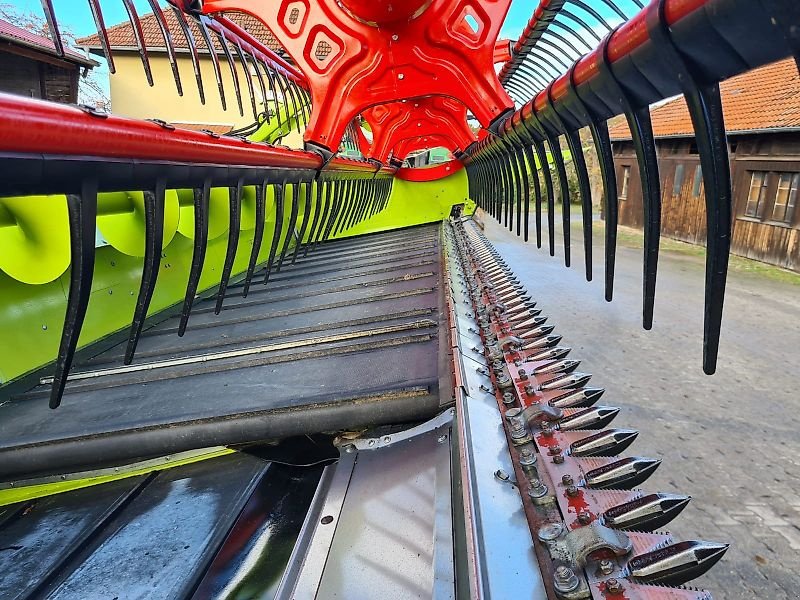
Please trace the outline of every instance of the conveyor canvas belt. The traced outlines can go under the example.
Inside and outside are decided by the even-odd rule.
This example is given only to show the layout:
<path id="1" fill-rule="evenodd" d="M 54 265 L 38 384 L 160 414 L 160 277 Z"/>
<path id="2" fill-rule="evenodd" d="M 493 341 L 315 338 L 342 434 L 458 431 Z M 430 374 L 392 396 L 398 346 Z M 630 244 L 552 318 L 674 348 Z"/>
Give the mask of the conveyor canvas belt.
<path id="1" fill-rule="evenodd" d="M 56 414 L 46 409 L 50 378 L 42 378 L 39 385 L 0 407 L 0 477 L 11 478 L 85 467 L 155 456 L 201 447 L 242 443 L 353 427 L 415 420 L 432 416 L 440 407 L 438 380 L 444 355 L 439 343 L 442 324 L 441 253 L 437 225 L 328 243 L 272 276 L 269 287 L 254 286 L 245 299 L 238 284 L 229 286 L 223 314 L 214 316 L 214 297 L 198 301 L 184 338 L 175 336 L 180 315 L 169 316 L 144 331 L 135 363 L 123 367 L 124 341 L 75 366 L 65 389 L 69 402 Z"/>

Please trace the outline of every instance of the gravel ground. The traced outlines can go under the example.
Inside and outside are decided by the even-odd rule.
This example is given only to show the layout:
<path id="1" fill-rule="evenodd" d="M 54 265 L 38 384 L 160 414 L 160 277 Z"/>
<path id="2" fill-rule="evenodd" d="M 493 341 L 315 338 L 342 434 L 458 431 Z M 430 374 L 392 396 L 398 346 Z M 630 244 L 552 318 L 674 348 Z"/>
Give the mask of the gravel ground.
<path id="1" fill-rule="evenodd" d="M 704 273 L 704 258 L 666 251 L 660 257 L 654 327 L 649 333 L 641 328 L 641 250 L 621 246 L 618 251 L 614 302 L 603 300 L 602 238 L 595 234 L 594 282 L 588 284 L 583 277 L 582 236 L 573 228 L 572 269 L 565 269 L 560 251 L 555 258 L 514 236 L 487 216 L 485 232 L 564 338 L 562 344 L 574 348 L 571 357 L 582 359 L 580 370 L 595 373 L 591 385 L 607 388 L 601 403 L 624 408 L 615 425 L 636 428 L 641 432 L 630 453 L 663 458 L 663 464 L 644 486 L 647 490 L 686 493 L 694 499 L 668 529 L 679 539 L 705 539 L 733 544 L 718 566 L 692 584 L 712 591 L 717 600 L 752 599 L 779 600 L 800 598 L 800 367 L 800 286 L 748 273 L 729 274 L 718 371 L 707 377 L 701 370 Z"/>

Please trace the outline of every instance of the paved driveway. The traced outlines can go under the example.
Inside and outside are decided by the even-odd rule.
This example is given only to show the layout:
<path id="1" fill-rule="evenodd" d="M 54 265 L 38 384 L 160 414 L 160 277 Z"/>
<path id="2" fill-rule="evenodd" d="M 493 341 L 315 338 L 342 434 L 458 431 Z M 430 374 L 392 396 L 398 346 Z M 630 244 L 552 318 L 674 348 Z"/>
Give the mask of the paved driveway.
<path id="1" fill-rule="evenodd" d="M 718 370 L 715 376 L 706 376 L 701 370 L 704 267 L 702 258 L 665 253 L 660 258 L 654 327 L 649 333 L 641 329 L 641 250 L 619 247 L 614 301 L 609 304 L 603 300 L 602 239 L 595 237 L 594 283 L 583 280 L 582 238 L 573 227 L 572 269 L 564 269 L 562 255 L 554 257 L 510 234 L 487 216 L 485 232 L 565 339 L 561 344 L 574 348 L 571 357 L 582 359 L 581 370 L 595 374 L 591 384 L 607 388 L 601 403 L 623 407 L 616 425 L 639 429 L 641 433 L 631 452 L 664 459 L 662 466 L 646 484 L 646 490 L 687 493 L 694 499 L 668 529 L 679 539 L 705 539 L 732 543 L 732 547 L 716 568 L 693 584 L 711 590 L 716 600 L 737 599 L 783 600 L 800 598 L 800 286 L 770 280 L 756 274 L 730 273 Z"/>

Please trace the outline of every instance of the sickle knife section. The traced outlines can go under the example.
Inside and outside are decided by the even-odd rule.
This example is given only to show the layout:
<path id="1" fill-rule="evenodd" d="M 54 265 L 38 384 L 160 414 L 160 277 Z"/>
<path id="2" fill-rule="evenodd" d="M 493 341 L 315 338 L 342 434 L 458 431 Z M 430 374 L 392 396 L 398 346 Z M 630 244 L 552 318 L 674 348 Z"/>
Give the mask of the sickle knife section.
<path id="1" fill-rule="evenodd" d="M 479 330 L 494 395 L 500 409 L 520 491 L 535 544 L 543 546 L 540 561 L 544 577 L 550 577 L 558 598 L 708 600 L 710 593 L 681 587 L 707 571 L 724 555 L 728 544 L 703 541 L 680 541 L 661 531 L 688 505 L 691 497 L 677 493 L 652 492 L 639 489 L 662 464 L 658 458 L 624 455 L 640 433 L 615 424 L 620 408 L 597 404 L 605 390 L 588 386 L 592 375 L 577 370 L 580 363 L 561 342 L 531 297 L 472 220 L 453 220 L 449 231 L 458 255 L 464 285 L 468 289 Z"/>

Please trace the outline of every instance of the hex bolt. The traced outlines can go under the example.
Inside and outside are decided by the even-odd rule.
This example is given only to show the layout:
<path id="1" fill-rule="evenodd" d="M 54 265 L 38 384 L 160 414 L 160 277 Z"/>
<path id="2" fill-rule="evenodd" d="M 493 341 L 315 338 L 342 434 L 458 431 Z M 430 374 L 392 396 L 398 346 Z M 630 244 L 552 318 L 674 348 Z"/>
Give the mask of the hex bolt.
<path id="1" fill-rule="evenodd" d="M 558 455 L 553 456 L 553 463 L 558 464 L 563 464 L 565 460 L 563 455 L 562 454 L 558 454 Z"/>
<path id="2" fill-rule="evenodd" d="M 549 425 L 544 422 L 542 424 L 542 435 L 549 438 L 553 437 L 554 433 L 553 429 L 549 427 Z"/>
<path id="3" fill-rule="evenodd" d="M 578 488 L 574 485 L 569 485 L 566 490 L 567 495 L 570 497 L 576 497 L 578 494 Z"/>
<path id="4" fill-rule="evenodd" d="M 606 591 L 610 594 L 621 594 L 624 590 L 624 588 L 620 581 L 615 578 L 611 578 L 606 581 Z"/>
<path id="5" fill-rule="evenodd" d="M 569 593 L 579 588 L 580 582 L 573 570 L 565 566 L 560 566 L 555 570 L 554 586 L 556 591 L 562 593 Z"/>
<path id="6" fill-rule="evenodd" d="M 537 463 L 537 459 L 535 455 L 529 448 L 525 448 L 521 451 L 520 458 L 520 464 L 523 468 L 527 467 L 531 467 Z"/>
<path id="7" fill-rule="evenodd" d="M 524 369 L 519 369 L 518 372 L 519 378 L 522 380 L 526 380 L 528 379 L 528 375 Z"/>
<path id="8" fill-rule="evenodd" d="M 599 562 L 599 569 L 600 573 L 604 575 L 608 575 L 613 572 L 614 568 L 614 563 L 610 560 L 604 559 Z"/>
<path id="9" fill-rule="evenodd" d="M 536 391 L 534 386 L 529 384 L 525 386 L 524 390 L 527 395 L 535 395 L 535 391 Z"/>
<path id="10" fill-rule="evenodd" d="M 553 446 L 551 446 L 548 450 L 549 454 L 552 456 L 560 454 L 562 451 L 561 447 L 557 445 Z"/>
<path id="11" fill-rule="evenodd" d="M 530 479 L 530 488 L 528 492 L 529 497 L 534 501 L 538 500 L 546 496 L 548 492 L 548 488 L 541 480 L 537 478 Z"/>
<path id="12" fill-rule="evenodd" d="M 573 477 L 569 474 L 566 474 L 562 476 L 562 483 L 566 486 L 572 486 L 574 483 Z"/>
<path id="13" fill-rule="evenodd" d="M 509 392 L 505 392 L 503 395 L 503 403 L 506 405 L 513 405 L 515 401 L 513 394 Z"/>
<path id="14" fill-rule="evenodd" d="M 592 517 L 590 513 L 586 511 L 582 511 L 578 513 L 578 519 L 579 523 L 585 525 L 589 524 L 592 520 Z"/>

